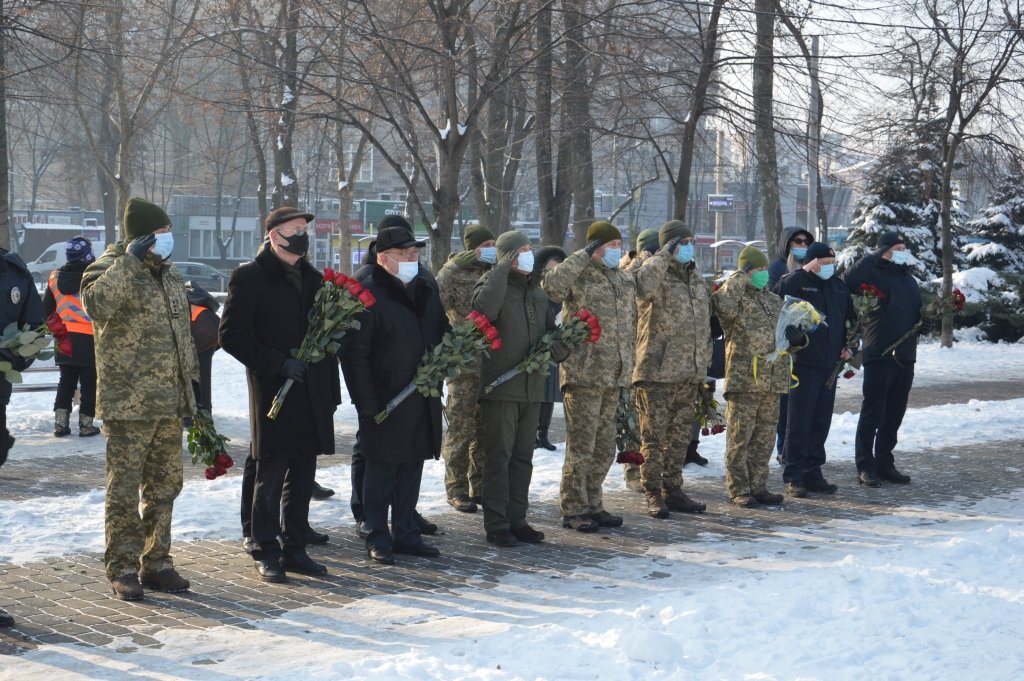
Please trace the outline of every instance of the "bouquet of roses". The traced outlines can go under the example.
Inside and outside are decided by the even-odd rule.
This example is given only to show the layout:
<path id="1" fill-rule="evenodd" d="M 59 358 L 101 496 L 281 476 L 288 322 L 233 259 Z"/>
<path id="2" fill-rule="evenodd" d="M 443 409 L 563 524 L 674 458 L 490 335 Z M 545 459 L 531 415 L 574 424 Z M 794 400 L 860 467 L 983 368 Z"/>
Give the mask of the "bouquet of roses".
<path id="1" fill-rule="evenodd" d="M 201 460 L 206 467 L 205 476 L 209 481 L 226 473 L 227 469 L 233 466 L 233 459 L 225 452 L 225 445 L 230 439 L 219 434 L 215 429 L 210 412 L 206 410 L 199 410 L 187 432 L 187 442 L 193 465 Z"/>
<path id="2" fill-rule="evenodd" d="M 896 341 L 883 351 L 882 356 L 892 353 L 904 342 L 915 334 L 919 333 L 923 325 L 923 320 L 927 319 L 932 322 L 939 320 L 947 313 L 957 313 L 963 311 L 966 300 L 964 295 L 958 288 L 954 288 L 948 296 L 939 296 L 929 301 L 922 307 L 920 315 L 921 319 Z"/>
<path id="3" fill-rule="evenodd" d="M 441 382 L 446 378 L 454 378 L 460 370 L 470 365 L 478 355 L 501 349 L 502 343 L 497 330 L 485 316 L 474 310 L 465 319 L 454 326 L 433 349 L 427 349 L 412 381 L 387 403 L 384 409 L 373 418 L 377 424 L 381 423 L 407 398 L 416 390 L 426 397 L 441 397 Z"/>
<path id="4" fill-rule="evenodd" d="M 878 311 L 886 295 L 876 286 L 869 283 L 863 283 L 859 286 L 861 293 L 852 297 L 856 318 L 853 322 L 847 321 L 846 326 L 845 347 L 850 348 L 855 348 L 859 337 L 868 316 Z M 825 385 L 826 389 L 832 389 L 841 371 L 844 378 L 849 379 L 855 375 L 854 366 L 859 367 L 859 363 L 853 363 L 849 360 L 839 359 L 836 364 L 830 376 Z"/>
<path id="5" fill-rule="evenodd" d="M 781 356 L 786 354 L 790 345 L 785 333 L 787 327 L 794 326 L 807 333 L 812 332 L 825 322 L 825 317 L 808 302 L 792 296 L 787 295 L 784 299 L 784 304 L 777 323 L 775 336 L 776 340 L 775 350 L 763 358 L 766 362 L 771 363 Z"/>
<path id="6" fill-rule="evenodd" d="M 539 372 L 544 376 L 548 375 L 550 368 L 550 352 L 553 345 L 559 342 L 572 350 L 585 342 L 593 344 L 599 340 L 602 331 L 598 318 L 586 309 L 581 309 L 566 322 L 545 334 L 519 364 L 505 372 L 485 387 L 486 394 L 521 373 L 529 374 Z"/>
<path id="7" fill-rule="evenodd" d="M 723 415 L 718 411 L 719 403 L 715 400 L 713 392 L 707 383 L 701 382 L 698 387 L 696 403 L 696 416 L 701 424 L 701 434 L 705 436 L 718 434 L 725 431 L 725 420 Z"/>
<path id="8" fill-rule="evenodd" d="M 622 464 L 628 464 L 643 465 L 644 457 L 640 451 L 641 443 L 639 432 L 638 416 L 632 391 L 624 388 L 620 390 L 618 406 L 616 412 L 616 446 L 618 451 L 616 462 Z"/>
<path id="9" fill-rule="evenodd" d="M 341 339 L 347 331 L 359 328 L 359 322 L 355 317 L 364 310 L 373 306 L 376 302 L 374 296 L 357 281 L 328 267 L 324 269 L 323 284 L 317 292 L 308 316 L 309 322 L 307 332 L 299 349 L 292 351 L 292 355 L 302 361 L 313 363 L 320 361 L 328 354 L 337 353 Z M 294 383 L 293 379 L 287 379 L 275 396 L 267 416 L 271 421 L 277 418 L 287 394 Z"/>
<path id="10" fill-rule="evenodd" d="M 28 324 L 19 327 L 16 322 L 12 322 L 5 328 L 0 341 L 0 348 L 7 351 L 0 355 L 0 371 L 8 382 L 13 384 L 22 383 L 22 373 L 14 368 L 14 359 L 19 359 L 23 362 L 30 359 L 48 359 L 53 356 L 53 350 L 49 348 L 52 337 L 56 342 L 56 350 L 69 357 L 72 352 L 72 346 L 65 323 L 56 313 L 52 313 L 41 325 L 35 328 Z M 1 359 L 5 355 L 10 356 L 11 360 Z"/>

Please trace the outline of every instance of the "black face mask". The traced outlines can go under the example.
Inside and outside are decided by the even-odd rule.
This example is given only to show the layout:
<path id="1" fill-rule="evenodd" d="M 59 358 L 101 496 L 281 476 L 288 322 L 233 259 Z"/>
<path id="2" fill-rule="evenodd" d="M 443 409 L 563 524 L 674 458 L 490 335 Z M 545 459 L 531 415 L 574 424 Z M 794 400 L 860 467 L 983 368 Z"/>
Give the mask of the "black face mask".
<path id="1" fill-rule="evenodd" d="M 279 231 L 279 235 L 286 240 L 287 245 L 281 247 L 287 252 L 297 256 L 304 256 L 308 252 L 309 240 L 308 233 L 304 232 L 300 234 L 296 234 L 290 237 L 282 235 Z"/>

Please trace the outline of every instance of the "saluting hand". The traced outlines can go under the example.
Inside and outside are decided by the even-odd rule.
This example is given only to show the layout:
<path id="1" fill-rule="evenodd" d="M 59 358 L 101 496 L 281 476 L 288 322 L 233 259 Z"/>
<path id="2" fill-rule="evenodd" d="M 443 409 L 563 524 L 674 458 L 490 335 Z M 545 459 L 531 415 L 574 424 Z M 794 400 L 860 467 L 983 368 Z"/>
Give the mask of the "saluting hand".
<path id="1" fill-rule="evenodd" d="M 144 235 L 137 237 L 130 242 L 127 247 L 127 251 L 142 262 L 156 241 L 156 236 L 152 232 Z"/>

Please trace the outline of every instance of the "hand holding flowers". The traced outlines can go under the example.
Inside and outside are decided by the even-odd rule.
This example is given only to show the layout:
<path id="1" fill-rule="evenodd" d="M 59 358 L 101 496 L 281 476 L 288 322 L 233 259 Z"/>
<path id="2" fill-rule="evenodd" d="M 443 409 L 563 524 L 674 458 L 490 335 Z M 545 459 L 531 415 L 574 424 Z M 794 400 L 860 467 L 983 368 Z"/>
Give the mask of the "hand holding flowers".
<path id="1" fill-rule="evenodd" d="M 209 481 L 226 473 L 227 469 L 233 466 L 234 462 L 225 450 L 225 445 L 230 439 L 219 434 L 215 429 L 210 412 L 206 410 L 199 410 L 187 432 L 187 445 L 194 465 L 201 460 L 206 467 L 205 476 Z"/>
<path id="2" fill-rule="evenodd" d="M 947 313 L 951 314 L 963 311 L 966 299 L 963 293 L 957 288 L 953 288 L 949 295 L 936 297 L 925 304 L 922 308 L 920 314 L 921 319 L 896 341 L 883 351 L 882 356 L 891 354 L 895 355 L 895 350 L 904 342 L 914 335 L 921 332 L 925 321 L 929 322 L 929 328 L 934 322 L 939 320 Z"/>
<path id="3" fill-rule="evenodd" d="M 72 347 L 66 326 L 61 318 L 53 312 L 42 324 L 34 328 L 27 323 L 20 328 L 16 322 L 9 323 L 0 338 L 0 349 L 7 352 L 0 352 L 0 372 L 9 383 L 16 384 L 23 382 L 21 372 L 14 368 L 16 364 L 22 366 L 29 360 L 39 359 L 44 360 L 53 356 L 53 350 L 49 348 L 51 337 L 56 341 L 56 350 L 69 357 L 72 352 Z"/>

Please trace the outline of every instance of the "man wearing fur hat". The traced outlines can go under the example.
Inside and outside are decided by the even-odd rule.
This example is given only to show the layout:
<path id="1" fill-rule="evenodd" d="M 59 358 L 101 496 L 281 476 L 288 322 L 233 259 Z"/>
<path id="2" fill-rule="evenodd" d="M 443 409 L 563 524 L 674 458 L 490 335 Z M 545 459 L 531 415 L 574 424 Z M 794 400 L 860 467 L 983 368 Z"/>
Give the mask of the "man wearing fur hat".
<path id="1" fill-rule="evenodd" d="M 461 371 L 457 377 L 448 381 L 448 400 L 446 406 L 448 425 L 444 438 L 442 453 L 445 466 L 445 484 L 448 501 L 457 511 L 472 513 L 476 511 L 482 493 L 483 457 L 480 409 L 476 396 L 479 391 L 481 359 Z M 464 251 L 451 256 L 437 275 L 437 283 L 442 303 L 450 323 L 457 324 L 471 312 L 474 286 L 496 261 L 495 237 L 491 231 L 482 225 L 471 225 L 465 228 L 463 237 Z"/>
<path id="2" fill-rule="evenodd" d="M 775 350 L 775 331 L 783 305 L 781 298 L 767 290 L 768 262 L 764 253 L 750 245 L 741 251 L 737 269 L 713 295 L 714 306 L 724 331 L 726 340 L 726 430 L 727 438 L 725 458 L 727 492 L 733 504 L 744 507 L 782 503 L 783 496 L 769 491 L 767 487 L 769 461 L 774 443 L 780 396 L 787 392 L 790 384 L 790 363 L 785 355 L 770 363 L 763 358 Z M 794 350 L 806 344 L 806 336 L 797 327 L 787 327 L 786 336 Z"/>
<path id="3" fill-rule="evenodd" d="M 104 253 L 84 271 L 81 289 L 85 310 L 93 322 L 97 372 L 97 414 L 102 420 L 106 441 L 105 570 L 115 596 L 126 601 L 143 598 L 143 587 L 173 593 L 187 590 L 191 584 L 175 571 L 170 552 L 172 510 L 183 483 L 181 435 L 182 418 L 195 415 L 196 404 L 191 382 L 199 380 L 198 362 L 190 331 L 190 311 L 182 276 L 169 260 L 173 249 L 170 219 L 161 207 L 139 198 L 128 199 L 122 220 L 123 240 L 108 246 Z"/>
<path id="4" fill-rule="evenodd" d="M 705 282 L 694 265 L 694 235 L 682 221 L 673 220 L 664 224 L 659 231 L 660 250 L 643 263 L 636 275 L 638 312 L 637 335 L 637 362 L 632 376 L 639 416 L 644 463 L 641 467 L 641 478 L 647 502 L 648 513 L 654 518 L 668 518 L 670 510 L 697 513 L 705 511 L 705 504 L 692 499 L 682 491 L 682 472 L 692 424 L 689 416 L 693 411 L 699 385 L 704 381 L 711 358 L 710 317 L 710 297 Z"/>
<path id="5" fill-rule="evenodd" d="M 921 334 L 926 334 L 932 330 L 932 321 L 920 315 L 922 300 L 916 280 L 910 271 L 908 250 L 903 236 L 893 231 L 885 231 L 878 237 L 878 249 L 860 259 L 844 276 L 850 291 L 859 291 L 862 284 L 867 283 L 876 286 L 885 296 L 878 311 L 867 319 L 863 328 L 863 400 L 857 428 L 855 454 L 859 484 L 877 488 L 882 480 L 898 484 L 908 484 L 911 478 L 896 469 L 893 452 L 897 441 L 897 433 L 904 417 L 913 381 L 918 335 L 909 338 L 887 355 L 881 353 L 922 320 Z"/>
<path id="6" fill-rule="evenodd" d="M 788 394 L 787 419 L 782 460 L 786 495 L 802 498 L 809 492 L 834 494 L 838 487 L 825 479 L 821 470 L 826 458 L 825 444 L 829 432 L 835 399 L 835 384 L 826 385 L 837 362 L 851 358 L 855 349 L 846 347 L 846 324 L 856 321 L 850 291 L 842 280 L 834 276 L 835 251 L 825 243 L 815 242 L 808 247 L 802 268 L 783 277 L 775 290 L 781 296 L 793 296 L 807 301 L 824 316 L 827 322 L 808 334 L 809 344 L 794 356 L 794 370 L 799 382 Z"/>
<path id="7" fill-rule="evenodd" d="M 603 332 L 599 341 L 570 356 L 560 367 L 567 432 L 566 455 L 560 487 L 560 503 L 564 526 L 583 532 L 595 532 L 600 527 L 621 527 L 622 518 L 605 510 L 603 506 L 602 485 L 615 457 L 615 416 L 620 389 L 630 386 L 633 369 L 636 338 L 636 286 L 632 275 L 619 269 L 621 254 L 621 233 L 613 224 L 603 220 L 592 223 L 587 232 L 587 245 L 545 274 L 542 285 L 549 298 L 563 305 L 563 318 L 568 318 L 585 308 L 600 320 Z"/>

